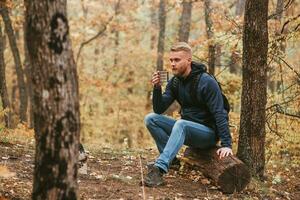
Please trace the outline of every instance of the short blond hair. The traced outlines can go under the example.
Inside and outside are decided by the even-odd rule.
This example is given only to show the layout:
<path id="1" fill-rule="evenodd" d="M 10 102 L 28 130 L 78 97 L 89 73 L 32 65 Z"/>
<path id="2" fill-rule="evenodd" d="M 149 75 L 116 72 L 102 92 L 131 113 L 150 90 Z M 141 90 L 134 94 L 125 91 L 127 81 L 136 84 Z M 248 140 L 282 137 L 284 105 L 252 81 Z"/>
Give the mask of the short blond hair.
<path id="1" fill-rule="evenodd" d="M 179 42 L 175 44 L 170 48 L 170 51 L 178 52 L 179 51 L 184 51 L 190 53 L 192 53 L 192 49 L 188 43 L 184 42 Z"/>

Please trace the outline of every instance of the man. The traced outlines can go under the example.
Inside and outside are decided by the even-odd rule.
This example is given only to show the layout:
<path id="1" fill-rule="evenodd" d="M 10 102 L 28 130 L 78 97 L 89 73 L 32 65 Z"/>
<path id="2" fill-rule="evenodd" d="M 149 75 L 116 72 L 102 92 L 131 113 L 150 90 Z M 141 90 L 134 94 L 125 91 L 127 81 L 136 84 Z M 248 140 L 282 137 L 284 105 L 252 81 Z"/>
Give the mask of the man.
<path id="1" fill-rule="evenodd" d="M 162 94 L 161 82 L 159 72 L 155 72 L 152 77 L 153 91 L 153 107 L 154 113 L 150 113 L 145 118 L 145 122 L 146 126 L 156 143 L 160 155 L 153 164 L 149 166 L 149 171 L 145 179 L 145 185 L 151 187 L 158 186 L 163 184 L 163 174 L 167 173 L 171 164 L 177 161 L 176 155 L 180 149 L 184 144 L 194 148 L 199 148 L 203 149 L 215 146 L 220 137 L 222 147 L 217 152 L 220 158 L 233 154 L 231 147 L 231 137 L 228 125 L 228 114 L 224 107 L 222 94 L 218 84 L 214 78 L 208 74 L 204 73 L 204 65 L 192 62 L 192 49 L 187 43 L 181 42 L 172 46 L 169 58 L 174 76 L 167 84 L 165 92 Z M 175 120 L 161 114 L 173 103 L 176 98 L 181 106 L 181 119 Z M 202 73 L 196 86 L 196 95 L 198 103 L 194 104 L 191 92 L 195 92 L 191 89 L 193 80 Z M 174 91 L 174 77 L 177 77 L 178 83 L 177 87 L 178 91 Z"/>

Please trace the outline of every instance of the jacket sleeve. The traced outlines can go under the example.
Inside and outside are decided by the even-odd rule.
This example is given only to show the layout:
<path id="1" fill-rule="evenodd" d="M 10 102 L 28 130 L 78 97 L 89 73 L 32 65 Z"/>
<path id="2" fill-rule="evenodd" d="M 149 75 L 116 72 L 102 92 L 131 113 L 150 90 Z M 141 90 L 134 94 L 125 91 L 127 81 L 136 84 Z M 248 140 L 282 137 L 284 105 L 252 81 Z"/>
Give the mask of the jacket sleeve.
<path id="1" fill-rule="evenodd" d="M 152 100 L 153 104 L 153 109 L 154 113 L 159 114 L 161 114 L 166 111 L 169 106 L 173 103 L 175 99 L 172 91 L 170 87 L 172 87 L 172 81 L 169 81 L 167 85 L 164 93 L 162 93 L 162 89 L 161 86 L 154 86 L 153 91 L 153 96 Z"/>
<path id="2" fill-rule="evenodd" d="M 218 84 L 212 77 L 208 76 L 203 77 L 199 82 L 200 89 L 200 93 L 211 114 L 212 114 L 215 120 L 216 124 L 216 131 L 220 138 L 222 147 L 227 147 L 231 148 L 232 144 L 232 141 L 229 128 L 228 118 L 228 114 L 226 110 L 224 109 L 223 100 L 222 94 Z"/>

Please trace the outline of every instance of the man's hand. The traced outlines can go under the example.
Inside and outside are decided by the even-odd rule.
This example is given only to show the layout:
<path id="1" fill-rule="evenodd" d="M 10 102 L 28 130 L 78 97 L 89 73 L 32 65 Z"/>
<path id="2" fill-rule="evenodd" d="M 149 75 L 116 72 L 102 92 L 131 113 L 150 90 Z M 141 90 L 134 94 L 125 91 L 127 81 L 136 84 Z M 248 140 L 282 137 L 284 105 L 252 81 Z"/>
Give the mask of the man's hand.
<path id="1" fill-rule="evenodd" d="M 158 70 L 157 72 L 153 73 L 151 82 L 153 86 L 160 86 L 160 75 Z"/>
<path id="2" fill-rule="evenodd" d="M 220 159 L 222 159 L 224 157 L 231 155 L 233 155 L 232 149 L 228 147 L 221 147 L 223 148 L 219 148 L 216 153 L 218 154 Z"/>

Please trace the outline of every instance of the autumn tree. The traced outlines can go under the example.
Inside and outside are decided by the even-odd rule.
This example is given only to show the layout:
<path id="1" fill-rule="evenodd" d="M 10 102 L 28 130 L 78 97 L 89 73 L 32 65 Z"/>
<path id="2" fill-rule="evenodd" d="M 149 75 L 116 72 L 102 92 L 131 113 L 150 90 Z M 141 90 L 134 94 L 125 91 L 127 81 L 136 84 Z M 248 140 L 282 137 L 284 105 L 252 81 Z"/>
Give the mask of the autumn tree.
<path id="1" fill-rule="evenodd" d="M 235 74 L 240 73 L 239 67 L 240 69 L 240 64 L 239 64 L 241 59 L 240 52 L 238 48 L 237 49 L 238 44 L 238 43 L 234 45 L 231 51 L 230 61 L 229 68 L 230 73 L 234 73 Z M 243 15 L 245 7 L 245 1 L 247 0 L 238 0 L 236 3 L 235 12 L 235 16 L 237 17 L 241 17 Z M 234 34 L 238 34 L 240 33 L 236 33 Z"/>
<path id="2" fill-rule="evenodd" d="M 242 88 L 241 111 L 238 150 L 237 155 L 250 169 L 252 174 L 261 177 L 264 175 L 265 159 L 265 138 L 266 134 L 265 129 L 265 125 L 266 119 L 265 110 L 267 99 L 267 64 L 268 42 L 268 27 L 267 23 L 268 11 L 268 0 L 246 0 L 245 11 L 243 35 L 243 58 L 242 77 L 243 79 Z"/>
<path id="3" fill-rule="evenodd" d="M 235 12 L 236 16 L 242 16 L 244 12 L 245 8 L 245 4 L 246 0 L 237 0 L 236 4 L 236 8 Z"/>
<path id="4" fill-rule="evenodd" d="M 157 70 L 163 70 L 163 66 L 164 48 L 165 31 L 166 21 L 166 0 L 160 0 L 159 7 L 159 34 L 158 38 L 157 55 L 157 62 L 156 67 L 157 65 Z"/>
<path id="5" fill-rule="evenodd" d="M 7 35 L 11 50 L 14 59 L 17 78 L 17 83 L 19 91 L 20 103 L 19 113 L 20 115 L 20 121 L 26 121 L 27 115 L 27 107 L 28 101 L 27 90 L 24 77 L 24 72 L 22 68 L 22 65 L 19 50 L 17 45 L 16 38 L 15 34 L 9 14 L 9 12 L 8 8 L 5 3 L 1 3 L 0 6 L 0 13 L 2 17 L 5 26 L 5 30 Z"/>
<path id="6" fill-rule="evenodd" d="M 182 12 L 180 20 L 180 24 L 178 37 L 179 42 L 188 42 L 190 29 L 191 22 L 192 6 L 192 0 L 183 0 L 182 5 Z"/>
<path id="7" fill-rule="evenodd" d="M 0 25 L 0 94 L 2 102 L 2 106 L 5 111 L 4 114 L 5 126 L 7 127 L 11 127 L 10 116 L 11 111 L 10 110 L 10 103 L 7 88 L 6 83 L 5 64 L 4 56 L 5 42 L 5 37 L 2 31 L 1 22 Z M 9 110 L 6 110 L 7 109 Z"/>
<path id="8" fill-rule="evenodd" d="M 36 144 L 34 178 L 32 198 L 41 200 L 48 199 L 77 199 L 77 168 L 79 135 L 80 127 L 78 89 L 78 84 L 76 66 L 74 61 L 69 32 L 69 27 L 66 12 L 66 0 L 46 0 L 42 1 L 38 0 L 25 0 L 26 12 L 26 39 L 31 67 L 32 82 L 34 105 L 33 109 L 34 117 L 34 125 Z"/>
<path id="9" fill-rule="evenodd" d="M 214 34 L 212 16 L 212 9 L 211 0 L 204 0 L 205 21 L 206 27 L 206 31 L 209 44 L 208 45 L 208 65 L 209 73 L 214 74 L 215 72 L 216 51 L 216 45 L 214 41 Z"/>

